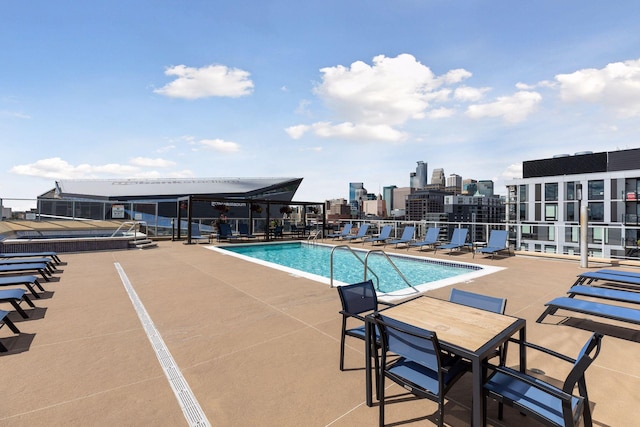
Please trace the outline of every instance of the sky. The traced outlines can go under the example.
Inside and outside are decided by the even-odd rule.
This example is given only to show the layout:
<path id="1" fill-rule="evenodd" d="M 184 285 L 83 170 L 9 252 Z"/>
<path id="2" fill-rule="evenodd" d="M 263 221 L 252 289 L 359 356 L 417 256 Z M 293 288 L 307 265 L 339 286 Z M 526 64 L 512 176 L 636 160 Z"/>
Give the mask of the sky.
<path id="1" fill-rule="evenodd" d="M 598 1 L 428 0 L 295 0 L 89 1 L 0 0 L 0 199 L 15 210 L 53 188 L 57 179 L 82 179 L 258 177 L 303 177 L 295 201 L 318 201 L 348 197 L 349 182 L 362 182 L 369 192 L 379 194 L 384 186 L 407 187 L 417 161 L 427 162 L 429 179 L 435 167 L 467 179 L 494 180 L 496 193 L 505 194 L 507 183 L 521 176 L 522 162 L 585 151 L 602 152 L 640 147 L 640 4 L 637 0 Z"/>

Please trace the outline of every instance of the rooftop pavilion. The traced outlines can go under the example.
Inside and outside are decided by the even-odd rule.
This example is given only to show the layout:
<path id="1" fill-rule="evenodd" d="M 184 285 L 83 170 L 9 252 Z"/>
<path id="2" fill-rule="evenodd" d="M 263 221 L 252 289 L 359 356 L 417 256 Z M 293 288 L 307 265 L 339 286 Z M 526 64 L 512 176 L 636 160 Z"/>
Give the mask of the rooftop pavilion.
<path id="1" fill-rule="evenodd" d="M 378 423 L 378 408 L 365 406 L 364 347 L 360 341 L 348 341 L 344 373 L 339 370 L 340 303 L 336 288 L 209 250 L 206 244 L 187 245 L 177 241 L 161 241 L 154 249 L 69 253 L 60 254 L 63 263 L 51 282 L 43 282 L 46 292 L 26 321 L 11 313 L 22 334 L 16 338 L 7 327 L 0 329 L 0 336 L 10 352 L 1 354 L 3 392 L 0 415 L 0 425 L 13 426 L 55 425 L 142 425 L 165 426 L 197 425 L 182 412 L 186 400 L 177 399 L 155 351 L 147 335 L 150 325 L 140 322 L 140 305 L 165 346 L 199 406 L 204 420 L 215 426 L 370 426 Z M 568 319 L 563 311 L 536 324 L 545 302 L 564 294 L 582 270 L 577 260 L 521 255 L 486 257 L 463 252 L 450 254 L 428 251 L 422 256 L 506 267 L 500 271 L 454 287 L 508 298 L 506 313 L 526 319 L 528 340 L 574 357 L 593 331 L 606 333 L 600 355 L 586 373 L 595 426 L 634 426 L 640 406 L 640 327 L 577 314 Z M 390 385 L 387 394 L 400 402 L 387 405 L 387 425 L 434 425 L 437 407 L 434 402 L 415 399 L 398 386 Z M 445 409 L 446 426 L 469 426 L 471 399 L 471 376 L 467 374 L 449 391 Z M 539 424 L 506 407 L 504 420 L 497 421 L 497 403 L 488 400 L 489 426 L 531 426 Z M 542 371 L 545 378 L 565 378 L 565 367 L 532 352 L 528 354 L 528 369 Z M 432 297 L 448 299 L 450 286 L 428 292 Z M 612 266 L 604 260 L 590 263 L 589 270 Z M 508 365 L 517 365 L 517 351 L 510 351 Z M 626 265 L 625 270 L 640 270 Z"/>

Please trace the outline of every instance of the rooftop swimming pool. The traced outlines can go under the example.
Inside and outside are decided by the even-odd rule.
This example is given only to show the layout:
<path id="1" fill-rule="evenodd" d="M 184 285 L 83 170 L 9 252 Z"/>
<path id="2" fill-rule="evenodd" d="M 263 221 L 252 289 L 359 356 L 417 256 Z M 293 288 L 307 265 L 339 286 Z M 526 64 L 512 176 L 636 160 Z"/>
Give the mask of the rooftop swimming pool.
<path id="1" fill-rule="evenodd" d="M 366 279 L 372 279 L 379 292 L 393 296 L 404 296 L 466 281 L 501 270 L 503 268 L 458 262 L 450 262 L 408 255 L 401 255 L 394 253 L 387 253 L 397 268 L 409 282 L 411 286 L 407 284 L 380 251 L 372 251 L 367 260 L 368 270 Z M 289 243 L 238 244 L 210 247 L 213 250 L 291 273 L 292 274 L 329 284 L 331 275 L 330 266 L 330 256 L 334 246 L 322 244 L 308 244 L 304 242 L 293 242 Z M 364 278 L 364 261 L 368 251 L 351 247 L 353 252 L 343 247 L 337 247 L 334 253 L 333 267 L 334 285 L 340 285 L 361 282 Z"/>

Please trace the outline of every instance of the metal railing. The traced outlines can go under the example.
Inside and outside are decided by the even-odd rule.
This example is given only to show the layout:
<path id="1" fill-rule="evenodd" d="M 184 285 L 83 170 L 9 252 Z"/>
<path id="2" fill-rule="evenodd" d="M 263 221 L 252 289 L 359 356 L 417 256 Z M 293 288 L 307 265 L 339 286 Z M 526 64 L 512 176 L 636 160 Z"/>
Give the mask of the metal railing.
<path id="1" fill-rule="evenodd" d="M 379 253 L 383 255 L 391 265 L 394 269 L 407 285 L 415 290 L 417 290 L 408 280 L 404 275 L 398 268 L 388 255 L 387 253 L 380 249 L 379 249 L 369 251 L 365 257 L 364 264 L 364 279 L 366 282 L 367 278 L 368 264 L 368 260 L 369 256 L 373 253 Z"/>
<path id="2" fill-rule="evenodd" d="M 363 264 L 363 268 L 367 268 L 364 260 L 360 258 L 358 254 L 348 245 L 339 245 L 332 248 L 330 255 L 330 287 L 333 288 L 334 286 L 334 252 L 338 249 L 348 249 L 356 258 L 358 260 Z M 371 274 L 375 277 L 377 286 L 375 288 L 379 288 L 380 279 L 371 269 Z M 366 269 L 364 272 L 364 276 L 366 279 Z"/>

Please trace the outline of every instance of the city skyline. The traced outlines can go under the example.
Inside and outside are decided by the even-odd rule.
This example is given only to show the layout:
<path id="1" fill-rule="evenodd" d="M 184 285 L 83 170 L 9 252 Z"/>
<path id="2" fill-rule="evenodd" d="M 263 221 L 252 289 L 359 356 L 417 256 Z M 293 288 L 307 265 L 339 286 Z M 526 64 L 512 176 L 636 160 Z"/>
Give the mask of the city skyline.
<path id="1" fill-rule="evenodd" d="M 4 65 L 0 85 L 0 140 L 4 151 L 0 169 L 0 199 L 35 198 L 53 188 L 55 179 L 198 178 L 225 177 L 304 177 L 295 199 L 321 201 L 344 196 L 349 182 L 360 182 L 377 191 L 387 185 L 407 186 L 416 160 L 466 178 L 494 181 L 496 194 L 505 194 L 505 184 L 521 176 L 522 162 L 585 151 L 612 151 L 640 147 L 640 35 L 637 29 L 640 3 L 628 0 L 607 4 L 581 1 L 520 3 L 503 0 L 457 4 L 449 2 L 381 1 L 325 2 L 262 1 L 173 3 L 165 0 L 155 1 L 59 4 L 38 0 L 31 2 L 4 2 L 0 7 L 0 62 Z"/>

